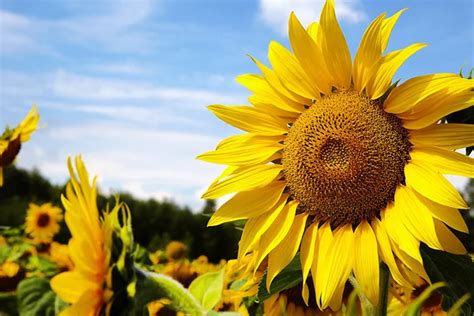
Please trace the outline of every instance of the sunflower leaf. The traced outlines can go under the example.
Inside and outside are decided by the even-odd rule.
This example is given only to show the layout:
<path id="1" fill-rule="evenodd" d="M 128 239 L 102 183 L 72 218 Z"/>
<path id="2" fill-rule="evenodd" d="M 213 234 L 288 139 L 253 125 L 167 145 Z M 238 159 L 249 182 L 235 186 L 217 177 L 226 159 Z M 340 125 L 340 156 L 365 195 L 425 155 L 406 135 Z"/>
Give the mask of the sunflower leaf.
<path id="1" fill-rule="evenodd" d="M 297 254 L 293 260 L 288 264 L 288 266 L 279 273 L 272 282 L 269 293 L 266 288 L 266 283 L 267 273 L 265 272 L 259 284 L 258 293 L 258 298 L 260 302 L 262 302 L 269 298 L 271 295 L 296 286 L 302 283 L 302 274 L 299 254 Z"/>
<path id="2" fill-rule="evenodd" d="M 18 304 L 19 315 L 34 315 L 55 316 L 55 311 L 54 304 L 56 296 L 52 291 L 48 280 L 44 278 L 36 277 L 25 279 L 19 283 L 17 290 Z"/>
<path id="3" fill-rule="evenodd" d="M 167 298 L 171 304 L 166 306 L 175 311 L 180 311 L 190 315 L 201 315 L 206 314 L 204 310 L 196 299 L 192 296 L 190 292 L 184 288 L 181 284 L 169 277 L 164 275 L 135 268 L 137 278 L 135 287 L 134 302 L 134 312 L 130 315 L 148 315 L 147 309 L 146 305 L 156 300 Z"/>
<path id="4" fill-rule="evenodd" d="M 219 270 L 221 271 L 216 272 L 212 272 L 204 274 L 195 279 L 189 286 L 189 290 L 193 296 L 197 299 L 206 310 L 210 310 L 221 300 L 224 283 L 224 269 Z"/>
<path id="5" fill-rule="evenodd" d="M 462 305 L 463 312 L 467 315 L 471 315 L 472 307 L 474 304 L 474 264 L 470 256 L 466 255 L 455 255 L 445 252 L 432 249 L 422 243 L 420 250 L 422 256 L 425 269 L 432 282 L 445 282 L 447 286 L 438 290 L 443 294 L 443 309 L 447 310 L 450 308 L 467 293 L 471 293 L 471 298 Z"/>

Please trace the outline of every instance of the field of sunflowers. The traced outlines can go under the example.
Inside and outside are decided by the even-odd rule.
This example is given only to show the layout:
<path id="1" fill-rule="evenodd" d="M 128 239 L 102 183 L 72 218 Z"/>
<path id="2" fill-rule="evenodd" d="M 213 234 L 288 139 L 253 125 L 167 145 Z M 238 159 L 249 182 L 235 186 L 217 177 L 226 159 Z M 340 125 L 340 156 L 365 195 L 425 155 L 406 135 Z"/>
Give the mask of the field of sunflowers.
<path id="1" fill-rule="evenodd" d="M 203 213 L 208 227 L 232 225 L 232 232 L 240 238 L 235 245 L 224 245 L 234 257 L 211 260 L 208 253 L 196 254 L 186 242 L 169 238 L 161 248 L 148 248 L 138 242 L 137 213 L 117 194 L 102 204 L 96 175 L 90 173 L 81 155 L 71 155 L 63 165 L 70 178 L 53 201 L 29 202 L 20 225 L 0 225 L 0 316 L 61 315 L 203 315 L 214 316 L 253 315 L 288 316 L 334 315 L 474 315 L 474 215 L 469 205 L 474 199 L 473 179 L 462 194 L 444 175 L 473 178 L 474 114 L 474 81 L 471 72 L 427 74 L 399 82 L 395 76 L 397 70 L 408 58 L 427 45 L 418 43 L 385 54 L 392 29 L 404 10 L 391 15 L 381 14 L 369 24 L 353 59 L 336 16 L 334 0 L 326 0 L 319 21 L 304 27 L 293 11 L 289 16 L 288 37 L 291 50 L 276 42 L 270 42 L 268 56 L 271 68 L 251 56 L 260 73 L 240 75 L 236 80 L 253 93 L 248 99 L 250 105 L 211 105 L 207 108 L 218 118 L 243 133 L 223 139 L 213 150 L 200 154 L 196 159 L 226 166 L 204 192 L 201 198 L 212 201 L 228 197 L 222 204 Z M 16 180 L 12 177 L 15 159 L 34 138 L 41 121 L 41 104 L 32 107 L 20 123 L 4 130 L 0 138 L 0 190 Z M 7 200 L 0 191 L 0 203 Z"/>

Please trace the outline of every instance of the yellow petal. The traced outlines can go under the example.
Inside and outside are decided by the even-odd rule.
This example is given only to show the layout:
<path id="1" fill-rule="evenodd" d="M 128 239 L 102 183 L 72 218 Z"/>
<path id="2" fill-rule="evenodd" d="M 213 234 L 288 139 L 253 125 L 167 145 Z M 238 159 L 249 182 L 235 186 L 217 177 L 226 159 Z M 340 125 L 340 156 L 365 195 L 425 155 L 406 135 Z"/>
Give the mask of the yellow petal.
<path id="1" fill-rule="evenodd" d="M 413 257 L 409 255 L 403 250 L 399 247 L 399 245 L 394 242 L 392 244 L 392 248 L 397 257 L 408 269 L 412 271 L 425 280 L 430 284 L 430 280 L 424 268 L 423 263 L 423 262 L 413 258 Z"/>
<path id="2" fill-rule="evenodd" d="M 281 135 L 288 132 L 288 128 L 287 123 L 280 119 L 269 114 L 263 113 L 249 106 L 234 106 L 212 105 L 207 108 L 225 122 L 235 127 L 248 132 L 257 134 L 270 136 L 275 135 Z"/>
<path id="3" fill-rule="evenodd" d="M 396 245 L 408 255 L 417 261 L 421 263 L 423 262 L 419 249 L 420 242 L 411 233 L 405 226 L 401 219 L 403 216 L 403 210 L 401 204 L 396 202 L 388 206 L 386 210 L 381 213 L 384 224 L 389 237 Z"/>
<path id="4" fill-rule="evenodd" d="M 276 181 L 265 187 L 250 191 L 240 192 L 238 193 L 228 201 L 221 206 L 212 216 L 208 223 L 208 226 L 215 226 L 226 222 L 258 216 L 270 210 L 279 200 L 286 185 L 281 181 Z"/>
<path id="5" fill-rule="evenodd" d="M 378 303 L 379 297 L 378 293 L 379 289 L 379 258 L 377 248 L 377 239 L 370 225 L 364 220 L 357 227 L 354 233 L 354 274 L 360 285 L 363 292 L 375 307 Z"/>
<path id="6" fill-rule="evenodd" d="M 424 164 L 428 165 L 433 169 L 442 174 L 458 175 L 468 177 L 474 177 L 474 160 L 471 158 L 459 153 L 433 147 L 416 147 L 409 153 L 413 161 L 420 161 L 420 164 Z"/>
<path id="7" fill-rule="evenodd" d="M 318 22 L 313 22 L 307 27 L 307 31 L 308 33 L 315 43 L 317 43 L 320 47 L 322 44 L 322 38 L 323 36 L 321 27 Z"/>
<path id="8" fill-rule="evenodd" d="M 11 139 L 15 139 L 16 137 L 20 136 L 20 141 L 23 143 L 29 140 L 31 136 L 32 133 L 37 129 L 39 120 L 39 114 L 36 106 L 32 106 L 32 107 L 29 112 L 23 120 L 14 130 Z"/>
<path id="9" fill-rule="evenodd" d="M 382 14 L 373 21 L 366 30 L 362 38 L 354 60 L 352 71 L 352 75 L 355 89 L 361 93 L 362 93 L 366 86 L 370 77 L 370 75 L 374 66 L 380 59 L 383 51 L 380 37 L 383 27 L 385 14 Z"/>
<path id="10" fill-rule="evenodd" d="M 278 143 L 274 143 L 270 145 L 263 146 L 258 143 L 249 143 L 238 146 L 229 146 L 212 151 L 207 152 L 197 156 L 197 159 L 218 164 L 235 165 L 253 165 L 267 162 L 271 157 L 282 158 L 277 153 L 283 149 L 283 145 Z"/>
<path id="11" fill-rule="evenodd" d="M 468 124 L 448 124 L 436 124 L 426 128 L 415 130 L 409 130 L 410 142 L 415 145 L 439 147 L 444 149 L 451 150 L 468 147 L 474 145 L 474 125 Z"/>
<path id="12" fill-rule="evenodd" d="M 421 109 L 415 113 L 404 113 L 397 115 L 403 119 L 403 126 L 408 129 L 419 129 L 424 128 L 433 124 L 449 114 L 462 110 L 471 106 L 474 104 L 474 95 L 473 90 L 463 93 L 446 95 L 438 97 L 434 95 L 427 100 L 425 100 L 426 106 L 420 107 Z"/>
<path id="13" fill-rule="evenodd" d="M 303 281 L 302 292 L 302 296 L 307 306 L 308 304 L 309 294 L 309 290 L 306 284 L 306 281 L 310 270 L 313 263 L 317 239 L 318 227 L 318 223 L 312 223 L 308 228 L 304 234 L 301 244 L 300 258 L 301 264 Z"/>
<path id="14" fill-rule="evenodd" d="M 257 165 L 241 172 L 227 177 L 218 182 L 211 185 L 201 198 L 212 199 L 220 197 L 233 192 L 242 191 L 247 191 L 253 189 L 262 187 L 272 182 L 276 178 L 277 178 L 283 168 L 281 165 L 270 164 L 266 165 Z"/>
<path id="15" fill-rule="evenodd" d="M 258 247 L 258 254 L 255 267 L 255 271 L 264 259 L 287 235 L 293 223 L 295 216 L 296 209 L 299 203 L 293 200 L 288 203 L 276 218 L 272 225 L 268 229 L 261 237 Z"/>
<path id="16" fill-rule="evenodd" d="M 321 308 L 320 304 L 322 293 L 325 289 L 325 287 L 328 282 L 328 271 L 326 267 L 327 264 L 330 259 L 329 251 L 332 245 L 333 241 L 333 233 L 328 222 L 319 227 L 318 232 L 317 243 L 314 249 L 314 256 L 311 268 L 311 271 L 317 304 Z"/>
<path id="17" fill-rule="evenodd" d="M 280 135 L 276 136 L 266 136 L 256 135 L 247 133 L 245 134 L 236 135 L 223 139 L 216 147 L 216 149 L 232 148 L 236 148 L 250 144 L 257 144 L 261 146 L 271 146 L 283 140 L 284 140 L 284 136 Z"/>
<path id="18" fill-rule="evenodd" d="M 293 259 L 300 246 L 301 239 L 303 235 L 308 214 L 306 212 L 295 216 L 293 223 L 289 231 L 286 235 L 284 239 L 271 251 L 269 255 L 267 275 L 267 289 L 269 289 L 272 282 L 276 275 L 282 271 Z"/>
<path id="19" fill-rule="evenodd" d="M 327 0 L 322 11 L 320 19 L 320 23 L 322 34 L 322 52 L 326 59 L 326 63 L 329 71 L 334 79 L 333 85 L 339 88 L 348 89 L 351 84 L 351 69 L 352 65 L 350 53 L 346 41 L 336 18 L 334 7 L 334 0 Z"/>
<path id="20" fill-rule="evenodd" d="M 59 274 L 55 276 L 51 279 L 51 286 L 54 292 L 57 293 L 60 298 L 66 302 L 70 303 L 74 303 L 78 301 L 81 296 L 85 291 L 96 288 L 101 286 L 94 283 L 93 280 L 90 280 L 81 275 L 76 272 L 67 271 Z"/>
<path id="21" fill-rule="evenodd" d="M 376 236 L 378 245 L 379 246 L 378 251 L 382 259 L 387 265 L 393 278 L 397 283 L 402 285 L 406 287 L 411 287 L 410 282 L 406 280 L 400 271 L 396 262 L 392 249 L 391 243 L 383 223 L 377 217 L 371 220 L 371 225 Z"/>
<path id="22" fill-rule="evenodd" d="M 395 193 L 395 202 L 398 206 L 397 211 L 401 214 L 398 214 L 402 222 L 410 233 L 417 239 L 425 243 L 432 248 L 441 249 L 441 245 L 438 239 L 434 225 L 434 220 L 431 214 L 424 204 L 418 199 L 418 195 L 415 194 L 413 190 L 407 187 L 400 186 Z"/>
<path id="23" fill-rule="evenodd" d="M 320 94 L 319 90 L 314 87 L 311 83 L 311 81 L 294 55 L 283 46 L 281 44 L 272 41 L 269 45 L 268 58 L 275 72 L 282 81 L 285 87 L 297 94 L 309 100 L 319 98 Z"/>
<path id="24" fill-rule="evenodd" d="M 318 264 L 316 273 L 318 278 L 322 273 L 327 275 L 323 278 L 328 282 L 322 283 L 323 287 L 318 296 L 318 292 L 316 293 L 318 306 L 322 309 L 326 308 L 332 300 L 338 289 L 346 282 L 353 265 L 353 240 L 354 238 L 351 224 L 339 227 L 334 231 L 332 242 L 326 254 L 324 263 Z M 321 249 L 323 241 L 321 238 L 319 248 Z"/>
<path id="25" fill-rule="evenodd" d="M 367 95 L 372 99 L 377 99 L 381 97 L 387 91 L 391 84 L 394 75 L 398 69 L 409 57 L 422 48 L 426 46 L 425 44 L 418 44 L 413 44 L 403 49 L 391 52 L 380 59 L 378 63 L 374 66 L 377 70 L 371 77 L 367 85 Z"/>
<path id="26" fill-rule="evenodd" d="M 442 245 L 442 250 L 455 254 L 466 254 L 467 252 L 464 246 L 454 234 L 439 220 L 435 219 L 436 232 Z"/>
<path id="27" fill-rule="evenodd" d="M 285 207 L 288 196 L 287 194 L 283 194 L 280 199 L 276 204 L 273 209 L 259 216 L 249 219 L 245 225 L 239 244 L 239 248 L 238 255 L 239 259 L 243 257 L 255 243 L 259 240 L 263 233 L 267 231 L 272 224 Z"/>
<path id="28" fill-rule="evenodd" d="M 66 316 L 89 315 L 87 316 L 97 315 L 103 303 L 102 292 L 98 287 L 97 289 L 87 290 L 83 293 L 76 303 L 68 307 L 60 312 L 59 316 Z"/>
<path id="29" fill-rule="evenodd" d="M 380 30 L 381 34 L 380 46 L 381 52 L 384 52 L 387 46 L 392 30 L 401 14 L 405 12 L 406 10 L 407 9 L 403 9 L 401 10 L 400 10 L 392 16 L 386 19 L 384 19 L 382 24 L 381 31 Z"/>
<path id="30" fill-rule="evenodd" d="M 415 190 L 422 195 L 440 204 L 455 208 L 465 209 L 469 208 L 455 187 L 439 173 L 433 170 L 427 165 L 412 160 L 406 165 L 404 170 L 407 186 Z"/>
<path id="31" fill-rule="evenodd" d="M 271 104 L 265 103 L 265 100 L 263 100 L 257 95 L 252 95 L 248 97 L 248 102 L 253 105 L 254 108 L 259 111 L 265 113 L 270 113 L 270 114 L 278 117 L 283 119 L 289 123 L 293 122 L 298 118 L 300 114 L 295 112 L 293 112 L 285 111 Z"/>
<path id="32" fill-rule="evenodd" d="M 456 85 L 463 80 L 457 75 L 449 73 L 441 73 L 437 74 L 432 74 L 415 77 L 410 79 L 393 89 L 384 103 L 384 108 L 386 112 L 397 114 L 409 111 L 413 108 L 420 102 L 427 98 L 429 96 L 440 92 L 441 91 L 448 91 L 450 86 Z"/>
<path id="33" fill-rule="evenodd" d="M 310 100 L 292 92 L 292 91 L 287 89 L 282 83 L 277 75 L 269 68 L 256 59 L 252 57 L 251 58 L 256 64 L 259 68 L 263 74 L 265 79 L 269 85 L 285 102 L 284 104 L 274 104 L 286 111 L 301 113 L 304 109 L 304 104 L 309 104 Z"/>
<path id="34" fill-rule="evenodd" d="M 440 220 L 449 226 L 457 230 L 465 233 L 469 232 L 468 228 L 465 222 L 458 209 L 445 206 L 434 202 L 418 194 L 416 195 L 421 202 L 431 214 L 435 218 Z"/>
<path id="35" fill-rule="evenodd" d="M 291 13 L 289 21 L 289 37 L 292 48 L 304 71 L 306 72 L 312 83 L 316 85 L 316 89 L 327 95 L 331 93 L 332 89 L 331 85 L 332 77 L 328 70 L 324 60 L 324 56 L 320 47 L 314 42 L 293 13 Z"/>

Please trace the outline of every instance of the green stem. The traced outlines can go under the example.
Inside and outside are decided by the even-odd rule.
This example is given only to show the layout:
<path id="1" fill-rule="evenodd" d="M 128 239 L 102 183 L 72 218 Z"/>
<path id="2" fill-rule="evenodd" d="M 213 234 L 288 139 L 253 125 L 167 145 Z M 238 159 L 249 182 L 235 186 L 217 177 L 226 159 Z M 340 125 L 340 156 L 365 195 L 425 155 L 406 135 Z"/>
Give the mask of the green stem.
<path id="1" fill-rule="evenodd" d="M 387 266 L 383 263 L 381 263 L 380 266 L 379 292 L 379 303 L 377 307 L 376 308 L 376 316 L 383 316 L 387 315 L 388 301 L 388 297 L 390 282 L 390 273 Z"/>
<path id="2" fill-rule="evenodd" d="M 363 292 L 361 288 L 361 287 L 352 272 L 349 276 L 349 281 L 353 287 L 358 296 L 361 303 L 361 306 L 363 310 L 363 315 L 370 316 L 374 315 L 374 307 L 370 302 Z"/>

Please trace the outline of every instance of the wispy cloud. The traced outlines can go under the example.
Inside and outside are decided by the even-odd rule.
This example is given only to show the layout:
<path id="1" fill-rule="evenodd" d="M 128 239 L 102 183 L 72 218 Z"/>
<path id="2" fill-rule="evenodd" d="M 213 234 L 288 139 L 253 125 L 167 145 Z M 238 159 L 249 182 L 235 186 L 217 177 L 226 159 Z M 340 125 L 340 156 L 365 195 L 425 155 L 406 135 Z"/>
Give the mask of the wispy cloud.
<path id="1" fill-rule="evenodd" d="M 197 192 L 210 183 L 212 179 L 222 168 L 195 160 L 196 155 L 215 146 L 219 138 L 204 134 L 128 126 L 122 123 L 102 122 L 59 127 L 40 130 L 36 136 L 36 140 L 25 146 L 19 165 L 35 165 L 45 174 L 59 183 L 67 179 L 67 169 L 65 164 L 67 156 L 82 153 L 91 172 L 100 175 L 99 179 L 102 187 L 108 191 L 128 191 L 143 197 L 150 197 L 161 198 L 173 196 L 178 202 L 187 204 L 198 210 L 202 202 L 195 196 Z M 42 139 L 48 141 L 53 146 L 38 145 Z"/>
<path id="2" fill-rule="evenodd" d="M 287 35 L 288 19 L 290 12 L 294 11 L 305 26 L 314 21 L 318 21 L 322 9 L 325 2 L 325 0 L 296 0 L 292 1 L 282 0 L 259 0 L 259 16 L 266 24 L 282 35 Z M 337 1 L 336 6 L 336 14 L 340 20 L 352 23 L 357 23 L 365 19 L 365 13 L 357 7 L 359 0 L 353 0 L 351 1 Z"/>
<path id="3" fill-rule="evenodd" d="M 178 102 L 181 104 L 186 104 L 193 103 L 201 106 L 219 101 L 225 103 L 234 103 L 242 99 L 238 96 L 230 96 L 215 92 L 198 89 L 193 89 L 174 87 L 164 87 L 134 80 L 121 80 L 78 75 L 60 70 L 53 75 L 51 83 L 51 88 L 53 92 L 59 96 L 77 99 L 114 100 L 161 100 L 171 102 Z"/>
<path id="4" fill-rule="evenodd" d="M 73 5 L 74 1 L 69 3 L 70 10 L 66 10 L 68 3 L 64 3 L 64 18 L 56 19 L 47 19 L 24 16 L 5 10 L 0 10 L 0 17 L 1 43 L 0 48 L 2 53 L 32 53 L 40 50 L 58 53 L 67 45 L 92 47 L 91 45 L 106 51 L 140 51 L 149 50 L 154 44 L 151 34 L 142 29 L 142 24 L 153 14 L 158 1 L 152 0 L 129 1 L 119 0 L 117 1 L 87 2 L 79 2 L 80 6 Z M 49 46 L 45 47 L 46 41 Z"/>
<path id="5" fill-rule="evenodd" d="M 0 53 L 10 53 L 19 51 L 29 49 L 34 47 L 34 42 L 30 35 L 31 31 L 32 22 L 26 17 L 9 12 L 8 11 L 0 10 Z"/>

